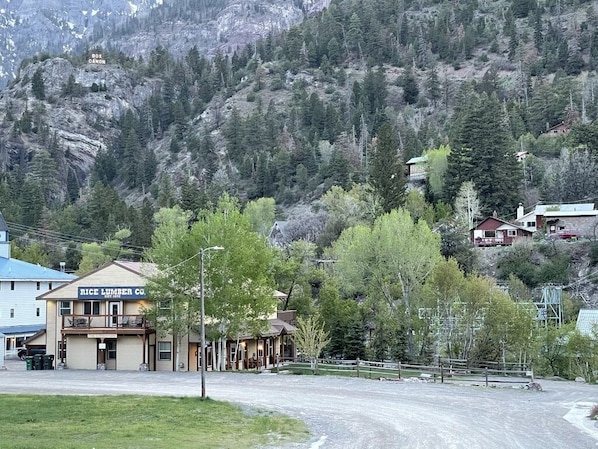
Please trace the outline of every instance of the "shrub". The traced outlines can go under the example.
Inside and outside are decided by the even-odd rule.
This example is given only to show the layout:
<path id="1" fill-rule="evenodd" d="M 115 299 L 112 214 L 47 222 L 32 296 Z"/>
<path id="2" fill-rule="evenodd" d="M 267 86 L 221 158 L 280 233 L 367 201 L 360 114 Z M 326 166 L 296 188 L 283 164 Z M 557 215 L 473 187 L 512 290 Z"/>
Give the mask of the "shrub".
<path id="1" fill-rule="evenodd" d="M 598 263 L 598 242 L 593 242 L 591 245 L 589 252 L 590 263 L 593 267 L 594 266 Z"/>

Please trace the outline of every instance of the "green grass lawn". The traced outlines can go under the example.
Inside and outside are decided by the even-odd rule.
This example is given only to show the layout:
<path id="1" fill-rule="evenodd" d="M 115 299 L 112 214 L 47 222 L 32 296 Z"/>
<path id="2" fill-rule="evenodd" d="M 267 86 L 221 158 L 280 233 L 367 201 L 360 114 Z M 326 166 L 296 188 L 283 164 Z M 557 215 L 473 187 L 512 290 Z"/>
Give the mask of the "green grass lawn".
<path id="1" fill-rule="evenodd" d="M 92 449 L 111 448 L 166 448 L 170 449 L 201 448 L 211 449 L 224 448 L 253 448 L 307 440 L 310 433 L 303 422 L 262 410 L 243 409 L 227 403 L 188 397 L 180 398 L 130 395 L 122 396 L 48 396 L 26 395 L 0 395 L 0 445 L 1 449 L 18 448 L 87 448 Z"/>

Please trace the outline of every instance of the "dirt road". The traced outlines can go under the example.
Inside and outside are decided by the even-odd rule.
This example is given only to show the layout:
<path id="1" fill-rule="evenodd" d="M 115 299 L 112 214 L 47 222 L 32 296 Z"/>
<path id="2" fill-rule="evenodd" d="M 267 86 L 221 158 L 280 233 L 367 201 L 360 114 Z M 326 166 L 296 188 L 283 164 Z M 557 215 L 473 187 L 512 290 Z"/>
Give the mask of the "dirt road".
<path id="1" fill-rule="evenodd" d="M 598 403 L 598 386 L 554 381 L 539 381 L 545 391 L 537 392 L 514 388 L 489 388 L 441 384 L 396 382 L 322 376 L 303 376 L 207 372 L 206 389 L 210 398 L 282 412 L 306 421 L 314 436 L 309 442 L 284 449 L 406 448 L 503 449 L 586 449 L 598 447 L 598 428 L 587 417 L 591 406 Z M 6 371 L 0 371 L 0 393 L 73 394 L 132 394 L 200 396 L 200 377 L 197 373 L 132 372 L 60 370 L 52 371 L 24 371 L 22 362 L 10 362 Z"/>

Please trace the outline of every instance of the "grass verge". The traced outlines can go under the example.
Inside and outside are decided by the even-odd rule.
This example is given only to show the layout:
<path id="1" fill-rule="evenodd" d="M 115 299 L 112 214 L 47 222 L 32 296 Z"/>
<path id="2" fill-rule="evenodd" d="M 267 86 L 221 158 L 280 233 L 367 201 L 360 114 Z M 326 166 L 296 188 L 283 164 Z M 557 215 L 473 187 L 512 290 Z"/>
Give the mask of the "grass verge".
<path id="1" fill-rule="evenodd" d="M 27 395 L 0 395 L 0 437 L 2 449 L 49 448 L 93 448 L 97 449 L 110 448 L 134 449 L 147 448 L 205 449 L 262 447 L 306 440 L 310 435 L 304 422 L 263 410 L 243 409 L 227 403 L 188 397 L 163 397 L 130 395 L 118 396 L 49 396 Z"/>

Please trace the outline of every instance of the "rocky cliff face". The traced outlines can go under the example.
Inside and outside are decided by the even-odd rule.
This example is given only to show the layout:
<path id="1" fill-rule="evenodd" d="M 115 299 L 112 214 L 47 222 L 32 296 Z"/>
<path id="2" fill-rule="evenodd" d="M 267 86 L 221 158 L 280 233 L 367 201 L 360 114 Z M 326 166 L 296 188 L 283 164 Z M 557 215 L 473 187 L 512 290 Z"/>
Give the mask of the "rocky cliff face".
<path id="1" fill-rule="evenodd" d="M 41 2 L 34 0 L 13 0 L 0 7 L 0 88 L 16 76 L 20 62 L 24 59 L 41 52 L 52 54 L 78 54 L 85 47 L 99 46 L 123 51 L 128 56 L 146 56 L 160 44 L 176 56 L 182 56 L 195 44 L 202 55 L 213 55 L 218 50 L 227 52 L 253 41 L 269 32 L 286 28 L 302 20 L 306 14 L 328 5 L 329 0 L 210 0 L 45 0 Z"/>
<path id="2" fill-rule="evenodd" d="M 141 107 L 159 87 L 159 81 L 143 78 L 108 60 L 106 64 L 73 65 L 66 57 L 40 58 L 16 70 L 21 60 L 41 52 L 83 54 L 77 47 L 84 43 L 91 48 L 95 46 L 119 50 L 128 56 L 146 56 L 160 44 L 176 56 L 183 56 L 195 45 L 203 55 L 213 55 L 219 50 L 226 53 L 243 46 L 272 31 L 284 29 L 302 20 L 305 15 L 328 5 L 329 0 L 120 0 L 48 0 L 41 3 L 31 0 L 11 0 L 0 11 L 0 85 L 14 78 L 0 93 L 0 170 L 11 170 L 18 166 L 26 172 L 28 163 L 36 151 L 46 149 L 52 138 L 58 149 L 65 153 L 64 166 L 60 168 L 64 185 L 68 166 L 75 171 L 81 185 L 88 177 L 98 151 L 107 147 L 116 136 L 114 124 L 128 109 Z M 43 75 L 45 99 L 37 99 L 30 82 L 38 68 Z M 65 93 L 65 86 L 71 75 L 78 90 L 76 94 Z M 205 11 L 193 8 L 200 4 L 209 4 Z M 30 126 L 32 130 L 23 132 L 23 126 Z"/>
<path id="3" fill-rule="evenodd" d="M 34 0 L 10 0 L 0 7 L 0 86 L 5 85 L 7 81 L 15 77 L 19 65 L 22 60 L 40 52 L 46 52 L 52 54 L 69 53 L 93 37 L 94 28 L 98 25 L 116 26 L 129 18 L 146 14 L 153 8 L 159 7 L 163 0 L 46 0 L 42 2 Z"/>
<path id="4" fill-rule="evenodd" d="M 32 83 L 16 83 L 0 93 L 0 122 L 4 125 L 0 131 L 0 170 L 14 169 L 17 164 L 24 170 L 34 153 L 42 149 L 48 149 L 50 141 L 54 140 L 59 151 L 64 152 L 65 167 L 58 167 L 63 174 L 68 166 L 74 170 L 80 182 L 84 182 L 90 171 L 98 151 L 108 146 L 116 134 L 113 123 L 119 120 L 126 110 L 140 107 L 159 86 L 158 81 L 138 78 L 122 67 L 110 64 L 100 65 L 87 64 L 79 68 L 72 65 L 70 61 L 62 58 L 53 58 L 24 67 L 21 74 L 23 80 L 31 79 L 38 68 L 42 68 L 45 91 L 45 100 L 37 100 L 32 90 Z M 77 95 L 65 94 L 65 87 L 71 75 L 80 91 Z M 31 132 L 15 133 L 15 128 L 22 128 L 26 116 L 31 123 Z M 46 140 L 39 137 L 46 133 Z"/>

